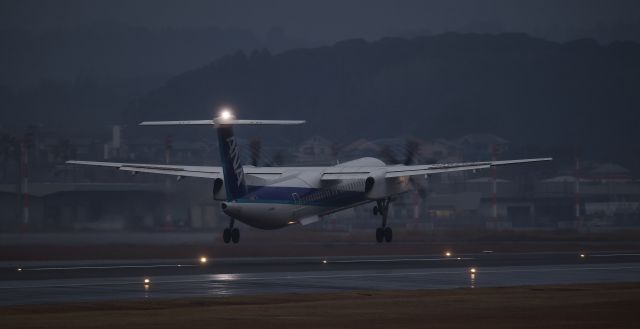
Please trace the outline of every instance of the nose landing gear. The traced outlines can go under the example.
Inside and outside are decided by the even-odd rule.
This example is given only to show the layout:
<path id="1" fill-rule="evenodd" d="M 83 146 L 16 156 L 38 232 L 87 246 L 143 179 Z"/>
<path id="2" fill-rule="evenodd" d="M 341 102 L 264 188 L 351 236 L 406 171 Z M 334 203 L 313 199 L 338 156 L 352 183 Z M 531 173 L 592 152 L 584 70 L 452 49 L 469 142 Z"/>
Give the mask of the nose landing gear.
<path id="1" fill-rule="evenodd" d="M 377 200 L 376 202 L 376 206 L 373 207 L 373 211 L 374 215 L 380 214 L 382 217 L 382 225 L 376 229 L 376 241 L 381 244 L 384 241 L 391 242 L 393 237 L 393 232 L 391 228 L 386 226 L 389 207 L 392 198 L 385 198 L 387 199 Z"/>
<path id="2" fill-rule="evenodd" d="M 233 242 L 234 244 L 239 242 L 240 237 L 240 233 L 238 228 L 234 228 L 233 226 L 235 221 L 234 218 L 230 218 L 230 222 L 229 227 L 224 229 L 223 234 L 223 239 L 224 243 L 226 243 Z"/>

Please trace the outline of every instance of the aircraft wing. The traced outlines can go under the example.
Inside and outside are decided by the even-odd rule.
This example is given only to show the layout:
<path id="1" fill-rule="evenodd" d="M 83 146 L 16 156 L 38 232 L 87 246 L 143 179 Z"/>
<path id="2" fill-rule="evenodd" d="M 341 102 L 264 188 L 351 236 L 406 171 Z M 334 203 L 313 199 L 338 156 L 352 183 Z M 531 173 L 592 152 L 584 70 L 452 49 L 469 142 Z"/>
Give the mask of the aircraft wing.
<path id="1" fill-rule="evenodd" d="M 323 171 L 322 180 L 334 180 L 365 179 L 374 173 L 384 169 L 386 178 L 422 175 L 451 172 L 485 169 L 496 166 L 530 163 L 551 160 L 551 158 L 535 158 L 533 159 L 526 159 L 498 161 L 438 164 L 422 165 L 398 165 L 383 167 L 343 167 L 335 169 L 331 167 L 262 167 L 244 166 L 244 172 L 249 175 L 266 179 L 273 179 L 285 174 L 302 170 L 314 170 Z M 223 178 L 222 167 L 216 166 L 193 166 L 171 165 L 109 162 L 85 161 L 70 160 L 66 162 L 71 164 L 110 167 L 125 171 L 168 175 L 183 177 L 194 177 L 215 179 Z"/>
<path id="2" fill-rule="evenodd" d="M 172 165 L 129 163 L 107 162 L 70 160 L 65 163 L 71 164 L 86 165 L 93 166 L 110 167 L 134 173 L 147 173 L 169 175 L 183 177 L 190 177 L 209 178 L 214 179 L 219 178 L 223 178 L 222 167 L 216 166 L 194 166 Z M 246 174 L 266 179 L 279 177 L 295 167 L 261 167 L 245 166 L 244 170 Z"/>
<path id="3" fill-rule="evenodd" d="M 170 175 L 182 177 L 191 177 L 210 178 L 214 179 L 223 177 L 221 167 L 207 166 L 192 166 L 170 165 L 151 164 L 129 163 L 104 162 L 90 161 L 82 161 L 72 160 L 65 163 L 73 164 L 94 166 L 109 167 L 116 168 L 120 170 L 127 171 L 134 173 L 142 172 L 143 173 L 148 173 Z"/>
<path id="4" fill-rule="evenodd" d="M 529 163 L 545 161 L 549 161 L 553 158 L 533 158 L 531 159 L 521 159 L 515 160 L 493 161 L 479 162 L 457 163 L 423 165 L 395 166 L 387 168 L 385 177 L 390 178 L 395 177 L 421 175 L 440 173 L 485 169 L 492 167 L 508 165 Z"/>
<path id="5" fill-rule="evenodd" d="M 390 178 L 406 176 L 427 175 L 432 174 L 452 172 L 485 169 L 492 167 L 499 166 L 547 161 L 553 160 L 550 158 L 535 158 L 531 159 L 525 159 L 497 161 L 437 164 L 423 165 L 396 165 L 384 167 L 359 167 L 353 168 L 349 167 L 329 168 L 322 174 L 322 180 L 337 180 L 360 179 L 365 179 L 376 172 L 385 171 L 385 178 Z"/>

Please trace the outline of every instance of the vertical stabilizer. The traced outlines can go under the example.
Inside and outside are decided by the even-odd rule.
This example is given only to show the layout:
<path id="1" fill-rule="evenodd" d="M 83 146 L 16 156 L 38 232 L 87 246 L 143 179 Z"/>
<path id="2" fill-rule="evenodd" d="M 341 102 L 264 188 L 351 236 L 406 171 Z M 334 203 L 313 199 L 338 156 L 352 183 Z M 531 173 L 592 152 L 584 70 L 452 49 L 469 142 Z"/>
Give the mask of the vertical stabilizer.
<path id="1" fill-rule="evenodd" d="M 236 139 L 233 133 L 233 125 L 220 125 L 216 127 L 218 138 L 219 149 L 224 179 L 224 185 L 227 198 L 228 201 L 232 201 L 242 197 L 247 194 L 247 189 L 245 176 L 240 158 L 239 147 Z"/>
<path id="2" fill-rule="evenodd" d="M 146 126 L 207 125 L 213 125 L 217 132 L 218 142 L 224 179 L 224 184 L 227 201 L 232 201 L 247 195 L 246 177 L 244 173 L 243 166 L 240 160 L 239 146 L 234 136 L 232 127 L 235 125 L 296 125 L 305 123 L 305 120 L 236 120 L 234 116 L 228 110 L 224 110 L 219 117 L 209 120 L 193 120 L 171 121 L 146 121 L 139 124 Z"/>

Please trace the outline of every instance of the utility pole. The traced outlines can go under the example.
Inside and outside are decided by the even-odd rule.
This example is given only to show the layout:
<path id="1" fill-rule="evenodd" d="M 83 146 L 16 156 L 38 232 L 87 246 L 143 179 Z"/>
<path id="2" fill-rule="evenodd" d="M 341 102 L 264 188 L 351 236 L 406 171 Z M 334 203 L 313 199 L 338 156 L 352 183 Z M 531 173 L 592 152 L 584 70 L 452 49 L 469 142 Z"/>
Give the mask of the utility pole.
<path id="1" fill-rule="evenodd" d="M 491 178 L 492 186 L 492 216 L 494 220 L 497 219 L 497 187 L 496 174 L 496 170 L 495 166 L 491 166 L 492 174 Z M 492 157 L 492 161 L 496 161 L 497 153 L 497 148 L 495 144 L 491 146 Z"/>
<path id="2" fill-rule="evenodd" d="M 580 163 L 579 158 L 580 157 L 576 156 L 575 179 L 575 212 L 576 224 L 579 229 L 582 228 L 582 220 L 580 212 Z"/>
<path id="3" fill-rule="evenodd" d="M 165 208 L 164 229 L 166 231 L 171 231 L 173 222 L 172 215 L 172 205 L 170 201 L 165 204 Z M 171 159 L 171 154 L 173 141 L 172 139 L 172 135 L 168 134 L 165 138 L 165 163 L 170 165 Z M 165 196 L 169 195 L 171 192 L 173 180 L 167 178 L 165 181 Z"/>
<path id="4" fill-rule="evenodd" d="M 21 165 L 21 170 L 20 170 L 22 179 L 21 186 L 22 202 L 23 228 L 27 229 L 29 222 L 29 190 L 28 186 L 29 182 L 28 159 L 28 152 L 31 147 L 32 143 L 32 134 L 26 133 L 23 139 L 20 143 Z"/>

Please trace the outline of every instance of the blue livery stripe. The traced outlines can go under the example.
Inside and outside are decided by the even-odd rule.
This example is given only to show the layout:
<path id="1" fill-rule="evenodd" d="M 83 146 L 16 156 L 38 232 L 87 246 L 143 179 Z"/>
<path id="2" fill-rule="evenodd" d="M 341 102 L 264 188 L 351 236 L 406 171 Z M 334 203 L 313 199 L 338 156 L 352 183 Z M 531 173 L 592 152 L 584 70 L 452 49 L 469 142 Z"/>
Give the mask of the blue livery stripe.
<path id="1" fill-rule="evenodd" d="M 237 202 L 244 203 L 263 203 L 288 204 L 309 205 L 327 207 L 341 207 L 361 202 L 366 200 L 364 192 L 334 189 L 313 188 L 305 187 L 262 186 L 248 186 L 248 192 L 244 197 L 236 199 Z"/>

